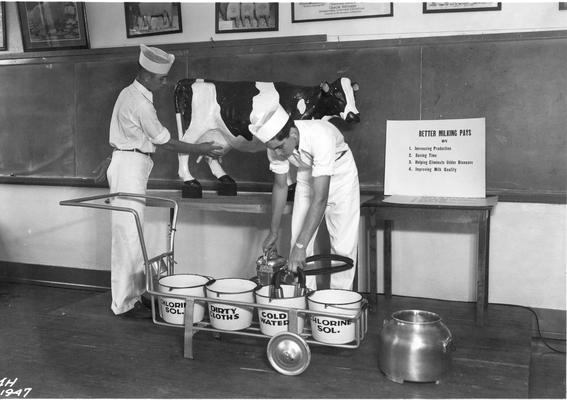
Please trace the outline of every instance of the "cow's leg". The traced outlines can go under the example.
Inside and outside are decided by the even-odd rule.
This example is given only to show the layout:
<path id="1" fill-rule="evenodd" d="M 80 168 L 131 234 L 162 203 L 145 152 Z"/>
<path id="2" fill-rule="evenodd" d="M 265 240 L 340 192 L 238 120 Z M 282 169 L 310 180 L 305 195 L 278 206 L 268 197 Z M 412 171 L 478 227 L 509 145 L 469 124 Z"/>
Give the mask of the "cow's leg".
<path id="1" fill-rule="evenodd" d="M 179 165 L 178 174 L 183 181 L 182 192 L 182 198 L 202 198 L 202 187 L 199 181 L 192 176 L 189 170 L 188 164 L 189 164 L 189 154 L 178 154 Z"/>
<path id="2" fill-rule="evenodd" d="M 183 180 L 182 193 L 182 198 L 202 198 L 202 188 L 200 183 L 192 175 L 189 170 L 189 155 L 178 153 L 178 159 L 179 163 L 178 168 L 178 176 Z M 186 133 L 183 133 L 181 115 L 177 112 L 176 118 L 179 140 L 189 143 L 195 143 L 195 132 L 200 131 L 197 129 L 188 129 Z M 193 131 L 193 135 L 189 134 Z"/>
<path id="3" fill-rule="evenodd" d="M 211 171 L 218 181 L 218 187 L 217 194 L 223 196 L 237 196 L 237 185 L 235 181 L 225 172 L 220 163 L 218 159 L 207 157 L 207 161 Z"/>

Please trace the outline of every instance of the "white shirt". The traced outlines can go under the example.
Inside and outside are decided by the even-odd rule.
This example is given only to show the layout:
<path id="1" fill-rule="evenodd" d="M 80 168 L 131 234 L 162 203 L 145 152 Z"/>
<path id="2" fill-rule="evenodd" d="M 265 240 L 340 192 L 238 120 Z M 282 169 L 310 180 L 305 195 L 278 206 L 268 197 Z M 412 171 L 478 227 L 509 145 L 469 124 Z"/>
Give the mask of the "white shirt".
<path id="1" fill-rule="evenodd" d="M 156 111 L 153 105 L 153 97 L 152 93 L 136 80 L 133 83 L 122 90 L 117 99 L 112 114 L 110 126 L 109 141 L 110 145 L 119 149 L 137 149 L 143 152 L 154 153 L 156 148 L 155 144 L 163 144 L 169 141 L 171 137 L 170 132 L 161 123 L 158 119 Z"/>
<path id="2" fill-rule="evenodd" d="M 270 170 L 277 174 L 286 174 L 289 170 L 289 164 L 291 163 L 299 168 L 311 168 L 313 177 L 326 175 L 331 176 L 333 173 L 335 160 L 345 151 L 349 150 L 349 146 L 344 140 L 342 133 L 333 125 L 327 121 L 317 120 L 296 120 L 294 122 L 299 132 L 299 142 L 298 147 L 288 159 L 283 161 L 277 159 L 275 153 L 272 149 L 268 149 L 268 158 L 270 162 Z"/>

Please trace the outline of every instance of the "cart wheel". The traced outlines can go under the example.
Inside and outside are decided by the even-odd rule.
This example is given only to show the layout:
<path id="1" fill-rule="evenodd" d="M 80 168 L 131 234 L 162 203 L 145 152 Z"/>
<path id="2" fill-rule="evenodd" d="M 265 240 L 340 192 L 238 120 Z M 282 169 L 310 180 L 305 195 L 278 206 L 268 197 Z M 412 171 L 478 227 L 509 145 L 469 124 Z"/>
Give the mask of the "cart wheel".
<path id="1" fill-rule="evenodd" d="M 280 373 L 286 375 L 300 375 L 308 366 L 310 361 L 311 355 L 309 347 L 304 339 L 297 334 L 289 332 L 280 332 L 271 338 L 267 347 L 267 356 L 273 368 Z"/>

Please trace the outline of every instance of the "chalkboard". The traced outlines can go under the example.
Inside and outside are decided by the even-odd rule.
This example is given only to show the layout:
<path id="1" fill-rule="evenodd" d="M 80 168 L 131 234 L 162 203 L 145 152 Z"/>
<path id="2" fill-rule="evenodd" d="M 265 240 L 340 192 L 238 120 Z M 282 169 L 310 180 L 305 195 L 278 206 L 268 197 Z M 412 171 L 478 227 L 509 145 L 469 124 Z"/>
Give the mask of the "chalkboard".
<path id="1" fill-rule="evenodd" d="M 360 84 L 356 102 L 361 114 L 361 123 L 341 127 L 358 163 L 361 187 L 364 192 L 378 194 L 383 190 L 386 120 L 445 119 L 486 117 L 487 192 L 521 201 L 539 199 L 564 202 L 567 180 L 565 118 L 563 114 L 567 108 L 567 32 L 526 34 L 512 34 L 420 39 L 331 43 L 320 40 L 291 44 L 282 41 L 242 41 L 222 45 L 206 43 L 162 46 L 176 54 L 176 62 L 170 74 L 170 85 L 154 98 L 160 120 L 176 136 L 173 88 L 178 79 L 193 77 L 221 80 L 280 81 L 309 86 L 346 75 Z M 136 73 L 138 49 L 134 47 L 113 51 L 86 51 L 74 56 L 0 61 L 0 183 L 39 183 L 54 178 L 58 184 L 93 184 L 92 169 L 109 154 L 108 128 L 113 105 L 120 90 L 132 82 Z M 244 153 L 232 151 L 223 158 L 223 165 L 240 186 L 262 191 L 270 190 L 272 180 L 265 153 Z M 149 187 L 179 187 L 177 156 L 158 149 Z M 215 179 L 205 166 L 190 163 L 191 172 L 207 187 L 213 187 Z"/>

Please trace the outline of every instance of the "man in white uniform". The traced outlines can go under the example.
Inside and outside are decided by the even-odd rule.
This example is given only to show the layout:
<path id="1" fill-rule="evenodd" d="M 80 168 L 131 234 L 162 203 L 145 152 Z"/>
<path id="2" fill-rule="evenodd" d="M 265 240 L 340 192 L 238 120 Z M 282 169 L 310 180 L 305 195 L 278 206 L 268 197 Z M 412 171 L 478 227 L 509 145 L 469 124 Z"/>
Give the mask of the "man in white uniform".
<path id="1" fill-rule="evenodd" d="M 158 146 L 166 150 L 182 153 L 202 154 L 217 158 L 222 147 L 209 142 L 197 144 L 186 143 L 172 138 L 169 131 L 159 121 L 153 103 L 153 93 L 167 85 L 167 76 L 175 58 L 173 54 L 169 54 L 157 48 L 141 45 L 139 60 L 140 68 L 134 82 L 122 90 L 116 101 L 110 122 L 109 143 L 114 149 L 107 174 L 111 193 L 120 192 L 139 194 L 145 194 L 150 173 L 153 166 L 152 155 Z M 114 211 L 112 215 L 112 240 L 111 271 L 112 311 L 117 315 L 135 318 L 151 318 L 151 310 L 142 303 L 141 297 L 145 290 L 144 264 L 139 238 L 133 216 L 129 213 Z M 137 212 L 143 224 L 145 201 L 131 200 L 116 198 L 112 205 L 133 208 Z"/>
<path id="2" fill-rule="evenodd" d="M 291 163 L 297 167 L 297 180 L 292 217 L 291 248 L 288 264 L 291 271 L 296 272 L 298 268 L 304 268 L 307 255 L 312 255 L 315 235 L 324 215 L 330 237 L 331 253 L 348 257 L 356 263 L 357 257 L 358 233 L 360 213 L 360 198 L 358 174 L 353 156 L 340 131 L 331 123 L 321 120 L 291 120 L 281 105 L 277 104 L 271 110 L 251 121 L 250 130 L 260 140 L 266 144 L 271 171 L 275 173 L 272 195 L 272 217 L 270 231 L 263 244 L 264 252 L 275 246 L 286 201 L 288 188 L 287 177 Z M 331 275 L 331 288 L 352 290 L 355 269 L 351 269 Z M 307 276 L 307 287 L 316 288 L 315 278 Z"/>

